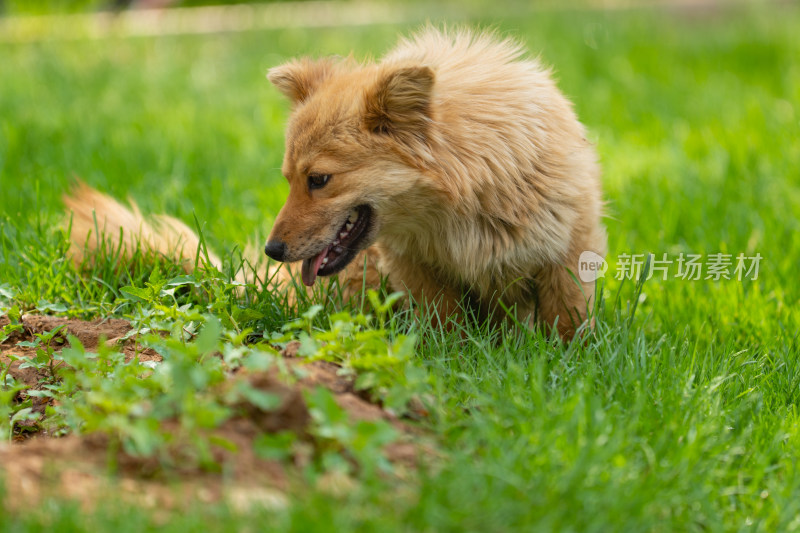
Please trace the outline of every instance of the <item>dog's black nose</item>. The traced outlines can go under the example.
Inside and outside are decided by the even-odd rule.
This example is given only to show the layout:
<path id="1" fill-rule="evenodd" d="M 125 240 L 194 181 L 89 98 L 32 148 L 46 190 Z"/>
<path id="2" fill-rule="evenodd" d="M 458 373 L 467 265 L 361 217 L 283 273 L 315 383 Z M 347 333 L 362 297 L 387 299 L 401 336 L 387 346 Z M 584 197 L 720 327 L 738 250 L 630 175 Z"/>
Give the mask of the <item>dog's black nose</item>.
<path id="1" fill-rule="evenodd" d="M 268 242 L 265 247 L 265 254 L 271 258 L 278 261 L 283 261 L 287 251 L 287 247 L 285 243 L 281 241 L 274 240 Z"/>

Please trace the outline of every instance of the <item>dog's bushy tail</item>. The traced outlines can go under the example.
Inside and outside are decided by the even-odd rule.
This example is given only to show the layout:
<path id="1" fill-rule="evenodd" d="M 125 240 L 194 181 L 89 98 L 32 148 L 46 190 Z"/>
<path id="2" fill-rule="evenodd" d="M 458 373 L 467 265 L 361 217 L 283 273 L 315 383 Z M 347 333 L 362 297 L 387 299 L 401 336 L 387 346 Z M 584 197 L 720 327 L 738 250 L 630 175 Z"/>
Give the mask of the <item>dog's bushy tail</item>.
<path id="1" fill-rule="evenodd" d="M 72 218 L 69 222 L 72 260 L 78 265 L 94 259 L 101 249 L 114 251 L 120 259 L 130 261 L 136 253 L 156 254 L 176 262 L 187 273 L 192 272 L 199 261 L 205 261 L 218 270 L 222 270 L 222 261 L 213 251 L 201 247 L 201 238 L 181 220 L 165 215 L 144 216 L 134 201 L 129 200 L 129 206 L 124 205 L 115 199 L 96 190 L 81 181 L 76 181 L 70 191 L 62 197 L 67 210 L 67 216 Z M 255 247 L 250 247 L 243 253 L 244 259 L 258 261 L 259 255 Z M 245 281 L 245 274 L 241 270 L 236 280 Z"/>

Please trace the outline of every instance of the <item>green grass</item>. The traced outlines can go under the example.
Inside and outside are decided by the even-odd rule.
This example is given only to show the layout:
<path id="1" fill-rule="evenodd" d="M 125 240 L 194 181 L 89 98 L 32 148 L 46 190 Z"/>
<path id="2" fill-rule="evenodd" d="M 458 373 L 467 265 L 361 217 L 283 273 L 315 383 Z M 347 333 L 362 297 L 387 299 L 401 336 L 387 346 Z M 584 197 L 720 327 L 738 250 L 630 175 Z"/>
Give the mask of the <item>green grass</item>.
<path id="1" fill-rule="evenodd" d="M 800 9 L 734 11 L 708 19 L 641 12 L 546 11 L 506 20 L 482 20 L 520 37 L 556 71 L 560 86 L 573 100 L 602 156 L 611 264 L 619 253 L 760 253 L 763 258 L 757 281 L 648 280 L 639 295 L 631 283 L 607 278 L 597 334 L 587 345 L 555 346 L 537 334 L 491 333 L 471 324 L 460 338 L 400 317 L 390 323 L 390 335 L 414 332 L 418 337 L 416 365 L 429 375 L 433 412 L 427 425 L 443 453 L 434 468 L 400 490 L 380 478 L 364 480 L 361 490 L 337 499 L 313 490 L 299 491 L 288 510 L 241 517 L 220 506 L 167 519 L 175 531 L 194 527 L 314 530 L 371 529 L 507 531 L 800 530 L 800 363 L 798 353 L 800 287 L 793 277 L 800 262 L 800 141 Z M 62 309 L 80 316 L 131 312 L 120 305 L 120 287 L 147 279 L 147 265 L 114 268 L 109 258 L 82 278 L 64 258 L 66 247 L 56 228 L 61 216 L 60 196 L 74 175 L 119 198 L 132 197 L 148 212 L 168 212 L 192 224 L 196 216 L 210 247 L 225 252 L 268 230 L 288 191 L 280 172 L 287 105 L 263 77 L 267 68 L 298 54 L 381 54 L 408 28 L 401 25 L 265 32 L 214 36 L 119 39 L 0 46 L 0 286 L 24 308 Z M 87 514 L 55 502 L 28 516 L 0 516 L 0 531 L 24 531 L 58 523 L 60 530 L 95 528 L 138 531 L 162 518 L 115 505 Z M 303 311 L 264 293 L 254 306 L 265 315 L 253 325 L 269 334 Z M 190 294 L 183 297 L 201 305 L 209 300 Z"/>

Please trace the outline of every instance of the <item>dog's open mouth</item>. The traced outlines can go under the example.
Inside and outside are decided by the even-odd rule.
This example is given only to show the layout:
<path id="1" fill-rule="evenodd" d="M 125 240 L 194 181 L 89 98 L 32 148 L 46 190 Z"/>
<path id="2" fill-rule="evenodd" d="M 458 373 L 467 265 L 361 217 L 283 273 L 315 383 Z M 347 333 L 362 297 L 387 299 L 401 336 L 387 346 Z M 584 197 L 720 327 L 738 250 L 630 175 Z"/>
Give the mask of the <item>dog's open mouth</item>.
<path id="1" fill-rule="evenodd" d="M 319 254 L 303 260 L 301 272 L 303 283 L 307 286 L 313 286 L 317 276 L 326 276 L 334 274 L 345 268 L 361 249 L 359 245 L 367 235 L 371 220 L 371 208 L 365 204 L 351 210 L 347 219 L 338 231 L 335 239 L 324 249 Z"/>

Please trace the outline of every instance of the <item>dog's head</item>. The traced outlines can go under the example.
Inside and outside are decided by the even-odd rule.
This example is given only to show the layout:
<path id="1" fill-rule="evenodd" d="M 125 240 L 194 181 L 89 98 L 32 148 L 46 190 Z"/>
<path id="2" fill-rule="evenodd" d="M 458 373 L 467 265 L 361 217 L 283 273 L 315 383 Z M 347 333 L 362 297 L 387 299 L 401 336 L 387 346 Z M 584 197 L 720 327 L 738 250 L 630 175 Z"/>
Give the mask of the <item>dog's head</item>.
<path id="1" fill-rule="evenodd" d="M 302 261 L 302 278 L 306 285 L 313 285 L 317 275 L 327 276 L 340 271 L 362 250 L 374 242 L 388 213 L 396 211 L 398 200 L 417 187 L 425 159 L 430 158 L 427 140 L 431 119 L 431 99 L 434 83 L 434 72 L 426 66 L 409 64 L 384 64 L 360 66 L 348 60 L 304 60 L 291 62 L 269 70 L 268 79 L 291 101 L 292 111 L 286 134 L 286 148 L 282 171 L 290 186 L 289 196 L 278 216 L 265 249 L 266 254 L 279 261 Z"/>

